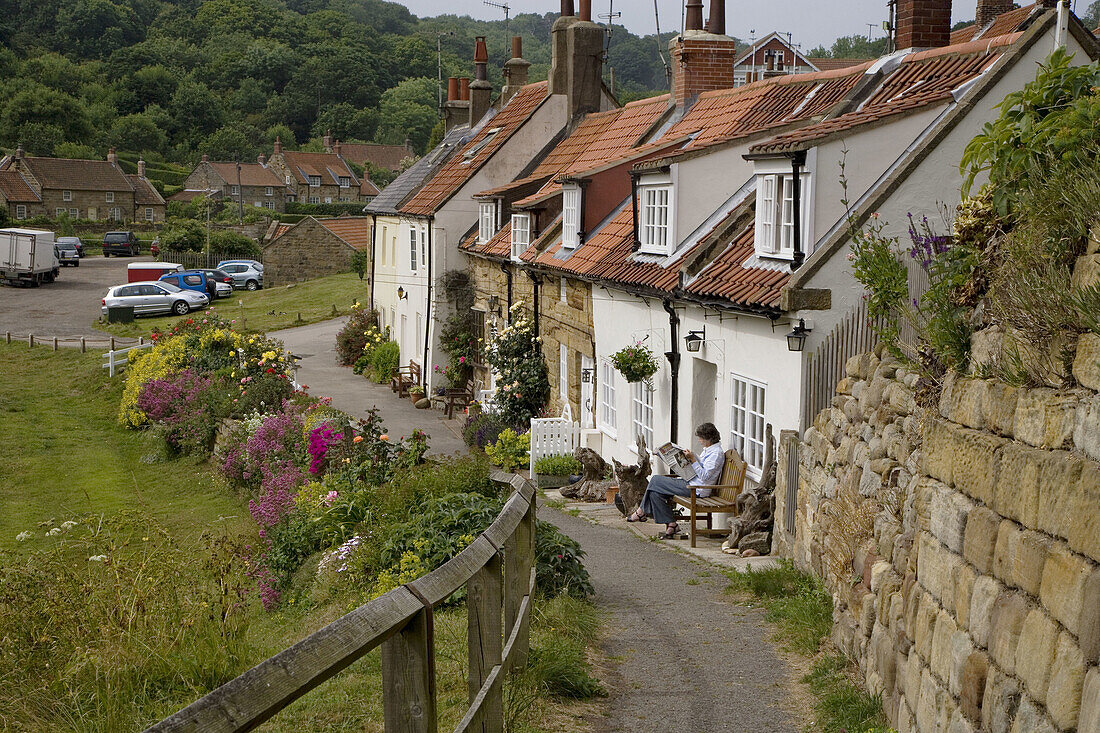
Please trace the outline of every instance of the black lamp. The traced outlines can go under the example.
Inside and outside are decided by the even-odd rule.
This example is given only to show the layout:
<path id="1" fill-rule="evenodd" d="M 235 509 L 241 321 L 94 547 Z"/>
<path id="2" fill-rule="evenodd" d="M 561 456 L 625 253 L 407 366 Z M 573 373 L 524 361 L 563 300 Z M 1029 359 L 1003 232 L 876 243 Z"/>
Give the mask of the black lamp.
<path id="1" fill-rule="evenodd" d="M 490 295 L 488 299 L 488 311 L 496 314 L 499 318 L 502 312 L 498 295 Z"/>
<path id="2" fill-rule="evenodd" d="M 591 383 L 593 375 L 594 369 L 590 368 L 581 368 L 581 383 Z"/>
<path id="3" fill-rule="evenodd" d="M 399 286 L 397 290 L 397 296 L 399 300 L 405 299 L 407 294 L 403 287 Z"/>
<path id="4" fill-rule="evenodd" d="M 686 350 L 689 352 L 695 353 L 700 351 L 705 340 L 705 327 L 701 330 L 692 330 L 685 336 Z"/>
<path id="5" fill-rule="evenodd" d="M 789 351 L 794 352 L 801 352 L 804 348 L 807 335 L 812 329 L 806 328 L 804 319 L 800 318 L 797 326 L 787 335 L 788 347 Z"/>

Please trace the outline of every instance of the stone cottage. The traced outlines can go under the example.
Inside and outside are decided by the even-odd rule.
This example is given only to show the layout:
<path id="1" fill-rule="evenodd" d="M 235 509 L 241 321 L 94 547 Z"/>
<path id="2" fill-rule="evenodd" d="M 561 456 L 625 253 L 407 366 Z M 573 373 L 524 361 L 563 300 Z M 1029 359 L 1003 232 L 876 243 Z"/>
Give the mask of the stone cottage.
<path id="1" fill-rule="evenodd" d="M 321 219 L 307 217 L 277 236 L 263 248 L 263 259 L 265 266 L 265 285 L 272 286 L 304 281 L 328 275 L 348 272 L 351 268 L 351 258 L 358 251 L 370 252 L 372 229 L 372 219 L 368 217 L 346 217 Z"/>
<path id="2" fill-rule="evenodd" d="M 188 201 L 199 195 L 206 195 L 235 203 L 242 202 L 245 207 L 263 208 L 277 212 L 284 212 L 288 189 L 282 176 L 266 163 L 264 156 L 260 155 L 256 163 L 212 162 L 204 154 L 200 163 L 185 180 L 182 191 L 172 196 L 172 200 Z"/>
<path id="3" fill-rule="evenodd" d="M 316 204 L 344 203 L 360 201 L 360 180 L 339 152 L 339 142 L 333 153 L 322 153 L 295 151 L 284 151 L 280 140 L 276 139 L 272 155 L 267 163 L 280 177 L 288 190 L 287 201 Z"/>

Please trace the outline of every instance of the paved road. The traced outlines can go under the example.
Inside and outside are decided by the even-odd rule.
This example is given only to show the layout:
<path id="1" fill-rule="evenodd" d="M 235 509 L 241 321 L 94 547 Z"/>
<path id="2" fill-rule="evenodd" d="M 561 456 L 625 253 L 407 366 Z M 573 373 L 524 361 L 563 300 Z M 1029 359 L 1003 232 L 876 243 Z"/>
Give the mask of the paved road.
<path id="1" fill-rule="evenodd" d="M 382 413 L 387 431 L 396 438 L 410 434 L 417 427 L 428 433 L 430 454 L 446 455 L 467 450 L 460 433 L 465 420 L 458 418 L 447 420 L 439 410 L 417 410 L 408 399 L 398 399 L 388 386 L 374 384 L 337 363 L 335 347 L 336 335 L 344 323 L 344 319 L 336 319 L 316 324 L 273 332 L 267 335 L 282 340 L 291 353 L 302 356 L 297 377 L 300 383 L 309 386 L 312 394 L 331 397 L 334 406 L 354 416 L 365 417 L 369 408 L 378 407 Z"/>
<path id="2" fill-rule="evenodd" d="M 82 259 L 79 267 L 62 267 L 58 281 L 35 288 L 0 285 L 0 335 L 8 331 L 25 336 L 30 333 L 46 336 L 70 337 L 89 336 L 103 337 L 104 333 L 96 330 L 93 325 L 100 314 L 101 300 L 109 287 L 126 282 L 126 264 L 137 261 L 152 261 L 152 257 L 124 258 L 105 258 L 97 256 L 89 256 Z"/>
<path id="3" fill-rule="evenodd" d="M 595 602 L 607 611 L 608 636 L 605 651 L 616 665 L 609 683 L 611 694 L 604 719 L 595 723 L 599 733 L 668 729 L 714 733 L 796 733 L 799 729 L 785 710 L 787 668 L 768 639 L 770 634 L 760 610 L 738 606 L 722 594 L 728 580 L 716 568 L 663 549 L 626 531 L 594 523 L 543 507 L 539 518 L 553 522 L 582 545 L 596 592 Z"/>

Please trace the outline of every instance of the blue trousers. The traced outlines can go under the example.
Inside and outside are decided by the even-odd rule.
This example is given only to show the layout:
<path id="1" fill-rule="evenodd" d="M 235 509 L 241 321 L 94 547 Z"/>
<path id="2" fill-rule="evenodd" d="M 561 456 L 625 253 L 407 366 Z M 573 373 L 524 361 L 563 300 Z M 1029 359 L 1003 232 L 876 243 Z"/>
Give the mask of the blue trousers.
<path id="1" fill-rule="evenodd" d="M 674 496 L 688 497 L 693 489 L 682 478 L 659 475 L 655 475 L 650 478 L 648 485 L 641 502 L 641 511 L 651 517 L 658 523 L 668 524 L 675 521 L 673 508 L 669 497 Z"/>

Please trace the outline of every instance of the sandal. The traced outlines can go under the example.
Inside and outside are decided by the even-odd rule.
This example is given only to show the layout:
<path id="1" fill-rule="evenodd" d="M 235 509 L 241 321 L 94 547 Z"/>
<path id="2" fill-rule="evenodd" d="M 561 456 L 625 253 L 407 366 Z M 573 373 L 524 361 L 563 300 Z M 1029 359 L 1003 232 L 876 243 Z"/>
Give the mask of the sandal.
<path id="1" fill-rule="evenodd" d="M 643 523 L 647 521 L 648 517 L 638 509 L 634 513 L 627 517 L 626 521 L 633 523 L 636 522 Z"/>
<path id="2" fill-rule="evenodd" d="M 679 532 L 679 528 L 678 524 L 674 522 L 666 528 L 666 531 L 657 535 L 657 538 L 667 540 L 675 539 Z"/>

